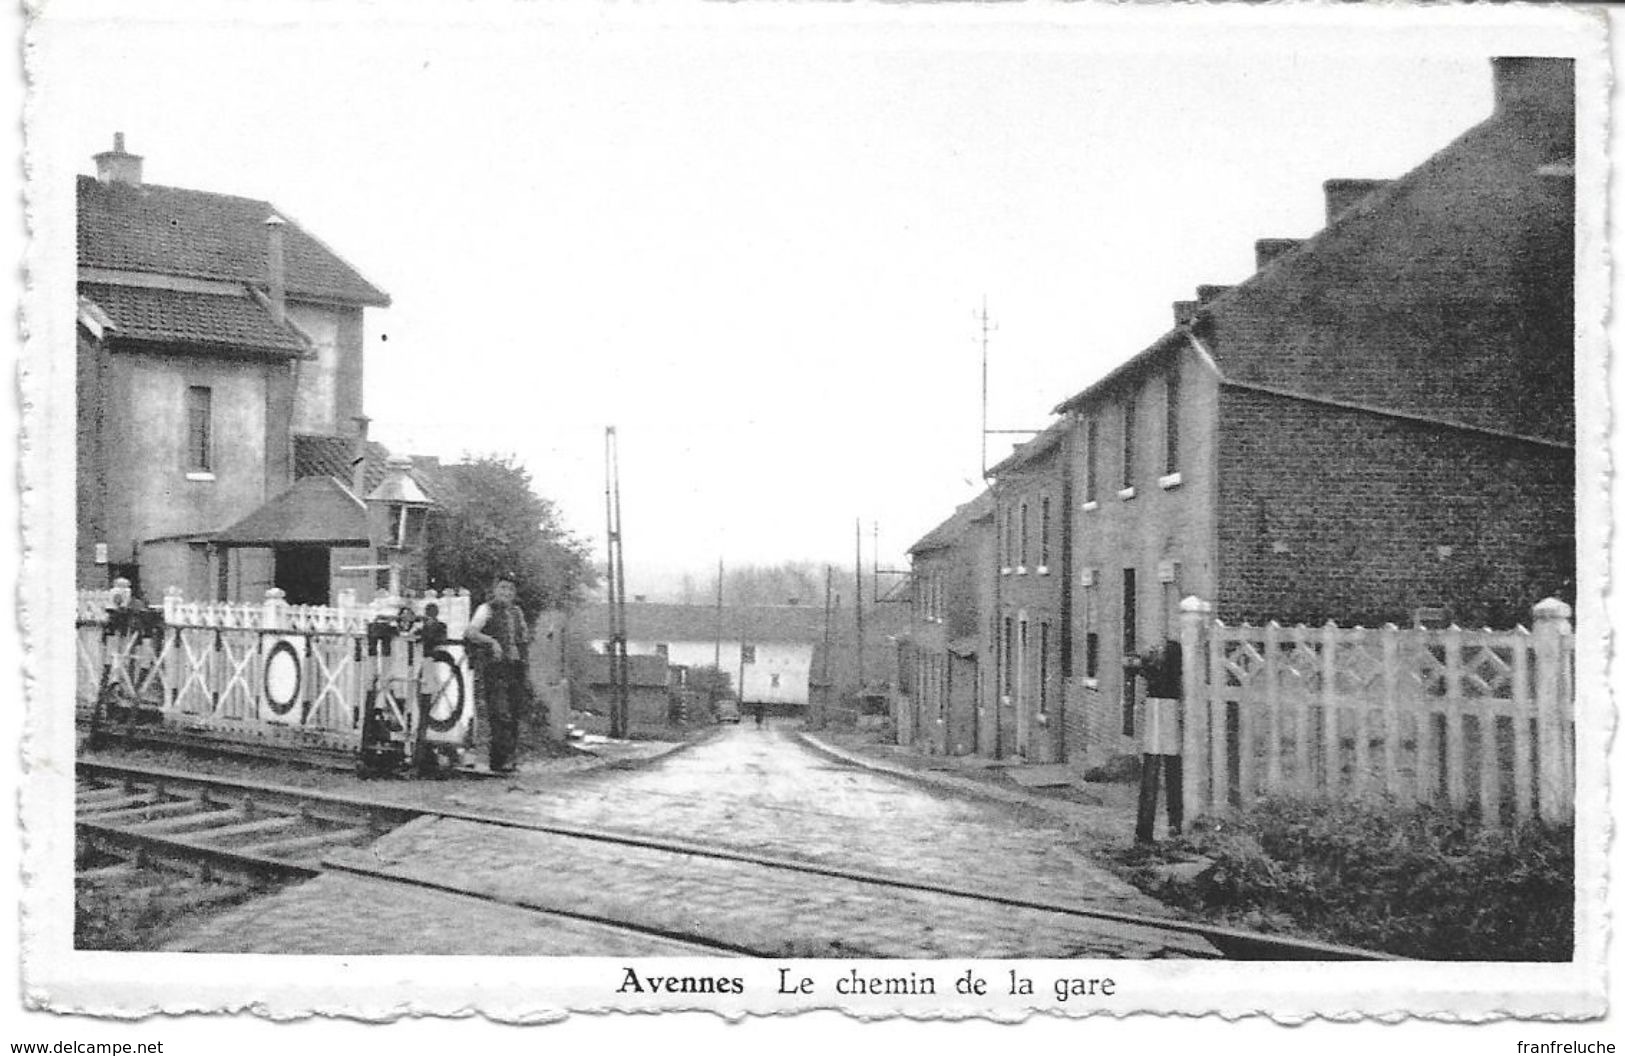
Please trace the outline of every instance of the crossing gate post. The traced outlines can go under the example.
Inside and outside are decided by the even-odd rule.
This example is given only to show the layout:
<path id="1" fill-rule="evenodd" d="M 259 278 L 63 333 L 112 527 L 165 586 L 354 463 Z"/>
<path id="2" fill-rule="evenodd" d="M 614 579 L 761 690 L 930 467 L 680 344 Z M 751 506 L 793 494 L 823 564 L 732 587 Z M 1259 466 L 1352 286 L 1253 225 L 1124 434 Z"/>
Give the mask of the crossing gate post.
<path id="1" fill-rule="evenodd" d="M 1207 685 L 1208 660 L 1207 655 L 1209 626 L 1214 606 L 1192 594 L 1180 602 L 1182 677 L 1183 681 L 1181 706 L 1184 816 L 1187 821 L 1206 809 L 1209 799 L 1209 769 L 1204 752 L 1209 743 Z"/>
<path id="2" fill-rule="evenodd" d="M 1571 606 L 1558 599 L 1549 597 L 1534 605 L 1535 705 L 1537 732 L 1537 782 L 1540 816 L 1549 823 L 1567 820 L 1572 809 L 1572 788 L 1574 770 L 1568 749 L 1569 725 L 1574 719 L 1572 704 L 1566 699 L 1572 690 L 1568 651 L 1572 646 Z"/>

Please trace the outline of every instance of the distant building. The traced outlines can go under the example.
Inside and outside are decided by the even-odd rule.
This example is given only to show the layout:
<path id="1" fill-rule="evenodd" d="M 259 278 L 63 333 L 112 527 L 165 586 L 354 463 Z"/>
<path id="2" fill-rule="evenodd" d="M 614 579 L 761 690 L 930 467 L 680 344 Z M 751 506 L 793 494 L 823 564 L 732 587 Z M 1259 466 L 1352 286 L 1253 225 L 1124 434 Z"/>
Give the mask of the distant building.
<path id="1" fill-rule="evenodd" d="M 825 608 L 798 604 L 717 607 L 650 602 L 626 603 L 628 654 L 659 655 L 676 668 L 718 666 L 736 688 L 743 682 L 742 702 L 765 704 L 791 710 L 802 710 L 813 700 L 815 684 L 821 690 L 826 671 L 834 687 L 850 688 L 856 685 L 854 637 L 851 609 L 835 611 L 830 622 L 831 651 L 827 665 L 824 658 Z M 896 639 L 906 631 L 907 613 L 903 605 L 878 605 L 866 614 L 865 674 L 876 685 L 896 678 Z M 607 647 L 610 625 L 608 604 L 591 602 L 570 614 L 570 637 L 598 652 Z"/>
<path id="2" fill-rule="evenodd" d="M 344 585 L 373 586 L 403 523 L 424 495 L 418 481 L 389 476 L 380 449 L 367 466 L 362 399 L 364 309 L 388 305 L 390 299 L 336 254 L 265 201 L 144 183 L 141 157 L 127 152 L 120 134 L 111 150 L 96 155 L 97 175 L 78 177 L 77 484 L 77 582 L 98 588 L 121 576 L 152 597 L 174 585 L 193 598 L 255 598 L 271 585 L 284 588 L 290 601 L 323 602 Z M 336 451 L 334 471 L 301 478 L 296 469 L 316 447 Z M 387 476 L 396 521 L 367 504 Z"/>
<path id="3" fill-rule="evenodd" d="M 668 723 L 672 706 L 672 669 L 659 655 L 628 655 L 627 673 L 628 693 L 628 720 L 633 727 L 661 726 Z M 613 696 L 609 656 L 596 654 L 590 657 L 586 677 L 588 689 L 605 715 Z"/>
<path id="4" fill-rule="evenodd" d="M 981 683 L 981 630 L 993 611 L 983 609 L 984 581 L 991 578 L 989 563 L 993 502 L 988 492 L 965 504 L 911 547 L 910 624 L 907 650 L 899 677 L 903 687 L 897 719 L 899 743 L 914 744 L 934 754 L 970 754 L 991 751 L 980 720 L 986 700 Z"/>

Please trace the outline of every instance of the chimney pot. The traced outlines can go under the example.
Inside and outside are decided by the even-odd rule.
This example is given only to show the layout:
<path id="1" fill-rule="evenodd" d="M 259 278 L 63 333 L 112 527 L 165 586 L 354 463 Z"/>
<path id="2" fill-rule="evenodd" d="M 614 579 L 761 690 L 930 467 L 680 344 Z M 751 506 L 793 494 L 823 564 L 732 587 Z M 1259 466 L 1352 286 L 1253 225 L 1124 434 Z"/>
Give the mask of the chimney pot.
<path id="1" fill-rule="evenodd" d="M 1262 270 L 1278 257 L 1298 247 L 1303 241 L 1299 239 L 1281 238 L 1265 238 L 1255 241 L 1255 257 L 1257 270 Z"/>
<path id="2" fill-rule="evenodd" d="M 1361 200 L 1388 185 L 1392 181 L 1384 179 L 1339 178 L 1324 181 L 1323 185 L 1326 207 L 1326 223 L 1330 224 Z"/>
<path id="3" fill-rule="evenodd" d="M 142 166 L 143 158 L 126 152 L 123 132 L 115 132 L 113 149 L 96 154 L 93 159 L 96 163 L 98 181 L 105 183 L 118 183 L 130 186 L 140 186 L 142 182 Z"/>

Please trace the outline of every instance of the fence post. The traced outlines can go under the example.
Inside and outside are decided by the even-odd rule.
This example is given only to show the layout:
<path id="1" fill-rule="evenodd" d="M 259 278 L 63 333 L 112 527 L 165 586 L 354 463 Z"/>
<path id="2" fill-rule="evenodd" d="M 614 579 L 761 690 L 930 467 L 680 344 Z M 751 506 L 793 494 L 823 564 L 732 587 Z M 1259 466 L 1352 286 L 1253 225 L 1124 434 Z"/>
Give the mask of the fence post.
<path id="1" fill-rule="evenodd" d="M 171 625 L 181 622 L 180 606 L 184 603 L 182 589 L 177 586 L 170 586 L 165 590 L 163 601 L 164 620 L 167 625 Z"/>
<path id="2" fill-rule="evenodd" d="M 267 630 L 282 629 L 286 627 L 286 618 L 287 604 L 285 600 L 285 591 L 279 588 L 273 587 L 266 590 L 263 605 L 262 627 Z"/>
<path id="3" fill-rule="evenodd" d="M 1204 752 L 1208 744 L 1208 709 L 1206 673 L 1208 669 L 1206 651 L 1208 626 L 1214 606 L 1209 603 L 1193 595 L 1183 599 L 1180 604 L 1182 667 L 1182 736 L 1184 817 L 1189 819 L 1202 812 L 1208 803 L 1208 769 Z"/>
<path id="4" fill-rule="evenodd" d="M 1565 765 L 1567 732 L 1565 718 L 1564 687 L 1570 682 L 1565 676 L 1565 641 L 1572 633 L 1570 606 L 1557 598 L 1547 598 L 1534 605 L 1535 702 L 1538 736 L 1539 805 L 1541 819 L 1550 822 L 1567 821 L 1573 774 Z"/>

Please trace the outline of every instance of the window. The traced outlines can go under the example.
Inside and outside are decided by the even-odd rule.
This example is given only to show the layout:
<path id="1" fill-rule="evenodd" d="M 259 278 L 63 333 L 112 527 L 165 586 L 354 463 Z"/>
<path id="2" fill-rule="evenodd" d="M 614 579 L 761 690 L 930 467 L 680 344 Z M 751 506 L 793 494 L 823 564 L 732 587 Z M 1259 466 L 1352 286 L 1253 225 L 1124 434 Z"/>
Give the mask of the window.
<path id="1" fill-rule="evenodd" d="M 1019 631 L 1017 665 L 1018 672 L 1017 691 L 1019 699 L 1024 703 L 1027 698 L 1027 658 L 1029 654 L 1029 625 L 1027 619 L 1020 619 L 1019 624 Z"/>
<path id="2" fill-rule="evenodd" d="M 1049 657 L 1050 625 L 1047 621 L 1040 624 L 1039 657 L 1039 689 L 1038 710 L 1040 715 L 1047 714 L 1049 679 Z"/>
<path id="3" fill-rule="evenodd" d="M 1179 440 L 1178 409 L 1180 398 L 1179 370 L 1177 364 L 1170 369 L 1166 379 L 1165 398 L 1165 460 L 1164 473 L 1170 475 L 1179 471 Z"/>
<path id="4" fill-rule="evenodd" d="M 780 675 L 776 673 L 770 674 L 770 688 L 775 690 L 780 688 Z"/>
<path id="5" fill-rule="evenodd" d="M 741 650 L 741 663 L 746 664 L 754 664 L 756 661 L 756 650 L 754 645 L 742 645 Z"/>
<path id="6" fill-rule="evenodd" d="M 1003 514 L 1002 557 L 1001 566 L 1007 569 L 1011 566 L 1014 555 L 1014 544 L 1013 540 L 1014 524 L 1014 511 L 1009 507 L 1005 507 Z"/>
<path id="7" fill-rule="evenodd" d="M 209 387 L 190 386 L 186 393 L 187 436 L 186 441 L 186 471 L 193 473 L 212 473 L 211 441 L 212 391 Z"/>
<path id="8" fill-rule="evenodd" d="M 1019 549 L 1018 567 L 1025 568 L 1028 563 L 1028 504 L 1024 501 L 1020 504 Z"/>
<path id="9" fill-rule="evenodd" d="M 1099 636 L 1097 632 L 1091 630 L 1085 634 L 1085 674 L 1087 678 L 1093 679 L 1098 677 L 1099 651 Z"/>
<path id="10" fill-rule="evenodd" d="M 1136 630 L 1137 618 L 1137 594 L 1136 571 L 1127 567 L 1123 572 L 1122 619 L 1122 655 L 1125 660 L 1137 652 Z M 1122 733 L 1126 736 L 1133 736 L 1135 731 L 1134 714 L 1134 679 L 1125 676 L 1123 680 L 1122 707 Z"/>
<path id="11" fill-rule="evenodd" d="M 1012 694 L 1013 679 L 1012 674 L 1012 658 L 1014 630 L 1014 620 L 1010 617 L 1005 617 L 1002 640 L 1001 687 L 1002 694 L 1007 697 Z"/>
<path id="12" fill-rule="evenodd" d="M 1041 567 L 1047 567 L 1050 563 L 1050 534 L 1051 530 L 1050 501 L 1049 496 L 1045 496 L 1041 499 L 1040 510 L 1040 550 L 1039 563 Z"/>
<path id="13" fill-rule="evenodd" d="M 937 688 L 936 692 L 937 706 L 937 712 L 939 719 L 945 718 L 947 697 L 946 692 L 945 661 L 944 657 L 939 656 L 934 659 L 937 670 Z"/>
<path id="14" fill-rule="evenodd" d="M 1097 501 L 1097 465 L 1098 443 L 1098 422 L 1091 418 L 1086 425 L 1086 457 L 1084 491 L 1084 503 L 1093 503 Z"/>
<path id="15" fill-rule="evenodd" d="M 655 646 L 655 651 L 658 656 L 664 660 L 669 660 L 669 643 L 657 643 Z"/>
<path id="16" fill-rule="evenodd" d="M 1136 425 L 1136 397 L 1131 393 L 1126 399 L 1123 408 L 1122 422 L 1123 430 L 1122 461 L 1122 472 L 1121 487 L 1125 489 L 1132 487 L 1134 482 L 1134 437 Z"/>

